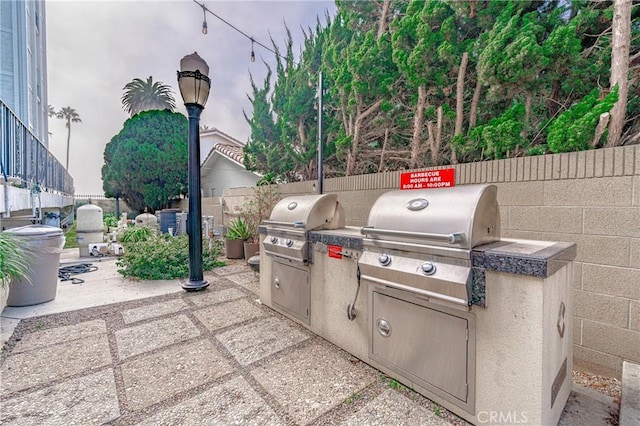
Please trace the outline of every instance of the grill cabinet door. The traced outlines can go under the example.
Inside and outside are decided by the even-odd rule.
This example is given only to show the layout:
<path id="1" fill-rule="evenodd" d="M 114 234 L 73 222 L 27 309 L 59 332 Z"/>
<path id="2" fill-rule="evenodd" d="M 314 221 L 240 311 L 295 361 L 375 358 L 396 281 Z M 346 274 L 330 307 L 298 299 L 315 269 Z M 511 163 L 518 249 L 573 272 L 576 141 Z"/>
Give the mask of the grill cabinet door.
<path id="1" fill-rule="evenodd" d="M 467 402 L 468 323 L 466 319 L 373 291 L 373 308 L 371 337 L 371 348 L 374 359 L 415 382 L 433 386 L 463 402 Z"/>
<path id="2" fill-rule="evenodd" d="M 299 319 L 309 325 L 309 311 L 310 299 L 309 276 L 308 269 L 299 268 L 286 264 L 274 260 L 272 268 L 271 291 L 272 303 L 287 313 Z"/>

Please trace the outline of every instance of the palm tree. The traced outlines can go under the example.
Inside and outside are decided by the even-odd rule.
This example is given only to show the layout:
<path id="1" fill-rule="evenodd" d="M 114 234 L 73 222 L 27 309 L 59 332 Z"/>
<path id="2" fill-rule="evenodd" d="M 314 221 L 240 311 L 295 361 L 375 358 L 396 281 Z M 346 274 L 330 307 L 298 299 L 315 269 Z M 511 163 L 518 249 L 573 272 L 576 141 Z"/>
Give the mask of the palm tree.
<path id="1" fill-rule="evenodd" d="M 57 114 L 54 107 L 53 106 L 49 104 L 48 107 L 48 116 L 51 117 L 55 117 Z"/>
<path id="2" fill-rule="evenodd" d="M 124 110 L 128 112 L 132 117 L 140 112 L 148 110 L 162 110 L 167 109 L 173 112 L 176 107 L 175 102 L 170 86 L 166 85 L 158 81 L 154 83 L 151 75 L 146 81 L 136 78 L 123 87 L 124 93 L 121 99 Z"/>
<path id="3" fill-rule="evenodd" d="M 66 126 L 68 130 L 67 146 L 66 153 L 66 164 L 65 168 L 69 171 L 69 157 L 70 137 L 71 123 L 83 123 L 79 115 L 76 110 L 68 106 L 60 109 L 56 114 L 57 118 L 66 120 Z"/>

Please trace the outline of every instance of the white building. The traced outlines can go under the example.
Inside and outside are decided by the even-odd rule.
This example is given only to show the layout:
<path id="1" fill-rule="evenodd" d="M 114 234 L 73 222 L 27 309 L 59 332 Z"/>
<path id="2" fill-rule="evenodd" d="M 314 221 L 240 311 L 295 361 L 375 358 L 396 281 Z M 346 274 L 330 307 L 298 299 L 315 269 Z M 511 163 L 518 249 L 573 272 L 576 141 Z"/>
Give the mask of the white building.
<path id="1" fill-rule="evenodd" d="M 48 114 L 47 81 L 46 20 L 45 1 L 35 0 L 2 1 L 0 3 L 0 98 L 14 113 L 18 118 L 43 145 L 48 148 Z"/>
<path id="2" fill-rule="evenodd" d="M 73 207 L 73 179 L 48 149 L 47 55 L 46 44 L 46 23 L 45 2 L 41 0 L 0 0 L 0 230 L 44 220 L 47 213 L 57 214 L 64 219 L 70 215 Z"/>
<path id="3" fill-rule="evenodd" d="M 215 128 L 200 132 L 201 166 L 201 188 L 203 197 L 219 197 L 223 195 L 224 190 L 237 187 L 254 186 L 261 176 L 257 173 L 246 170 L 244 165 L 243 150 L 244 144 L 238 140 Z"/>

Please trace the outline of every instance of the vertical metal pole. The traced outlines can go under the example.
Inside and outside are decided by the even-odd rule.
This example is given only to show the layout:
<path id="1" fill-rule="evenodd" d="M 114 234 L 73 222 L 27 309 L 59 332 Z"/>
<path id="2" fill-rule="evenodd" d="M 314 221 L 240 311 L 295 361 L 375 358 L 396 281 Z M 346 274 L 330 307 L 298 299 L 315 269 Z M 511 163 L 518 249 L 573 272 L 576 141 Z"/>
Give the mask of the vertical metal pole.
<path id="1" fill-rule="evenodd" d="M 200 117 L 203 107 L 196 104 L 186 104 L 189 122 L 188 157 L 188 192 L 189 196 L 188 205 L 189 205 L 187 230 L 189 239 L 189 281 L 182 284 L 182 288 L 188 291 L 204 290 L 210 284 L 203 280 L 202 255 L 201 199 L 200 182 L 200 149 L 199 126 Z"/>
<path id="2" fill-rule="evenodd" d="M 318 120 L 317 118 L 318 126 L 317 155 L 317 171 L 318 169 L 317 177 L 318 181 L 317 188 L 318 194 L 323 194 L 323 124 L 322 120 L 323 116 L 323 76 L 322 71 L 319 71 L 318 78 Z"/>

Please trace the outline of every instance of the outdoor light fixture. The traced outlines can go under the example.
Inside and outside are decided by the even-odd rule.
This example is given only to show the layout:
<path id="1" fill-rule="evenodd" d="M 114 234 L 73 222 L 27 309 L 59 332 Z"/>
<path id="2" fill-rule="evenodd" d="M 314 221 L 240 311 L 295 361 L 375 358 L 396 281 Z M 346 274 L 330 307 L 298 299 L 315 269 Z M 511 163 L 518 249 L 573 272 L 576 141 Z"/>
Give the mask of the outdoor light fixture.
<path id="1" fill-rule="evenodd" d="M 184 57 L 180 60 L 180 69 L 177 73 L 179 89 L 187 111 L 189 121 L 188 158 L 188 183 L 189 205 L 187 230 L 189 238 L 189 280 L 182 285 L 183 289 L 190 291 L 204 290 L 210 284 L 203 279 L 202 258 L 202 223 L 200 179 L 200 144 L 199 125 L 201 113 L 207 101 L 210 89 L 209 68 L 205 61 L 195 52 Z"/>
<path id="2" fill-rule="evenodd" d="M 206 17 L 206 9 L 204 5 L 204 4 L 202 5 L 203 11 L 203 20 L 202 29 L 202 33 L 206 35 L 208 32 Z"/>

